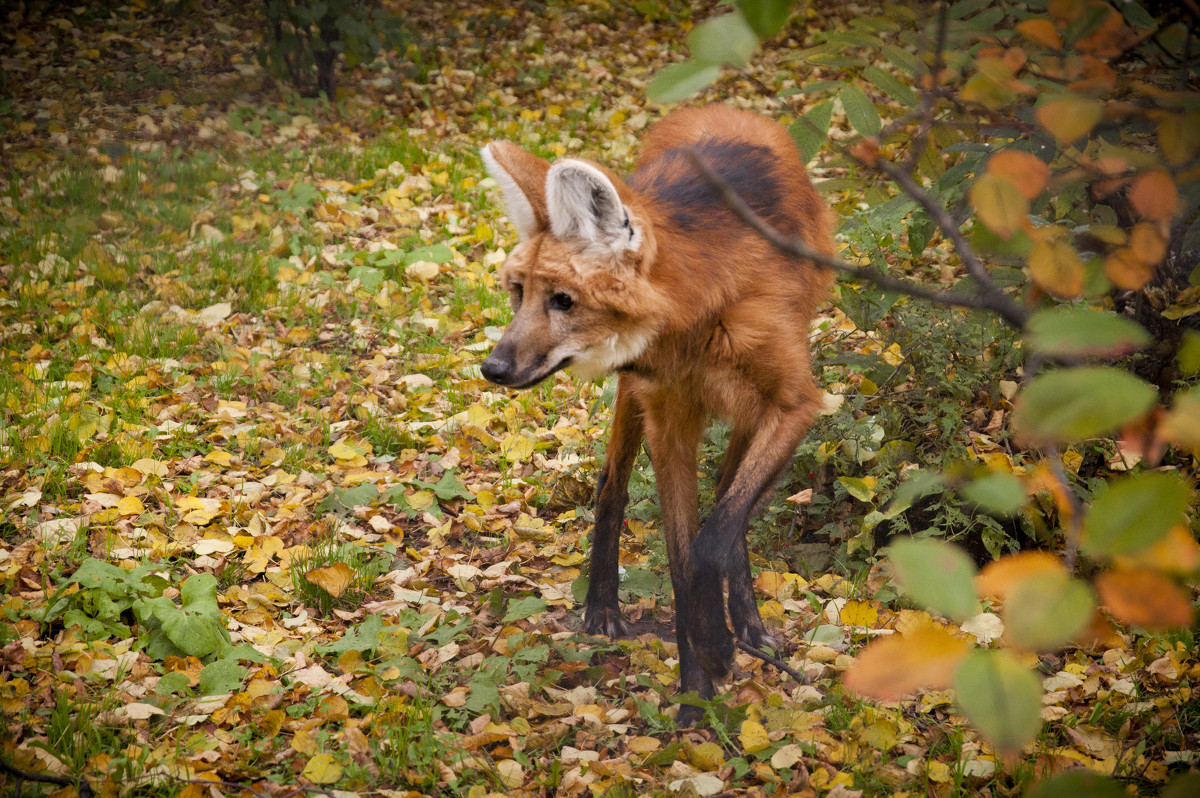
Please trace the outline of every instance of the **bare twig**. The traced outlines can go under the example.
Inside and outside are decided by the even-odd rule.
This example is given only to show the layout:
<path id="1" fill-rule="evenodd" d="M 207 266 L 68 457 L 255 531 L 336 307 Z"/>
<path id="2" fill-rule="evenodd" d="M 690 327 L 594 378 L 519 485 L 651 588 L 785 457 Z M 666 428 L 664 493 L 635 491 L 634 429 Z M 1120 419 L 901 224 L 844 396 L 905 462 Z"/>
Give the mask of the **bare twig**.
<path id="1" fill-rule="evenodd" d="M 752 655 L 773 666 L 782 672 L 790 676 L 799 683 L 803 685 L 810 685 L 811 681 L 806 675 L 790 667 L 784 662 L 749 644 L 739 640 L 737 643 L 738 648 Z"/>
<path id="2" fill-rule="evenodd" d="M 910 174 L 915 172 L 917 165 L 927 146 L 928 136 L 933 124 L 933 105 L 936 94 L 935 85 L 943 66 L 943 58 L 948 26 L 948 2 L 943 1 L 939 5 L 938 25 L 934 50 L 934 59 L 929 84 L 922 93 L 919 112 L 921 121 L 910 151 L 907 170 Z"/>
<path id="3" fill-rule="evenodd" d="M 795 257 L 805 259 L 887 290 L 944 305 L 995 312 L 1011 325 L 1019 329 L 1024 327 L 1027 314 L 1020 306 L 997 287 L 984 272 L 984 282 L 977 279 L 985 293 L 975 295 L 961 294 L 938 291 L 884 273 L 874 268 L 857 266 L 811 247 L 798 236 L 785 236 L 760 216 L 740 197 L 736 191 L 693 151 L 689 151 L 689 156 L 698 170 L 721 194 L 726 203 L 736 215 L 778 249 Z M 917 191 L 953 225 L 944 209 L 940 209 L 918 186 Z M 971 249 L 971 257 L 978 261 Z M 963 245 L 969 247 L 963 239 Z"/>

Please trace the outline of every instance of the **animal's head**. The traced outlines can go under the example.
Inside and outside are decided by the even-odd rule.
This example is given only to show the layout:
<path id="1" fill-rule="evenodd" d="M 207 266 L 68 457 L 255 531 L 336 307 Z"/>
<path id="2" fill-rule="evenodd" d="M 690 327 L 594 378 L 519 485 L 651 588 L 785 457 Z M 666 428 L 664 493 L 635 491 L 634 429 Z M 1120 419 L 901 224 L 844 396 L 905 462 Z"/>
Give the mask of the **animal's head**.
<path id="1" fill-rule="evenodd" d="M 481 154 L 487 170 L 503 190 L 509 217 L 519 231 L 520 243 L 512 250 L 500 274 L 501 284 L 511 295 L 515 316 L 497 346 L 482 365 L 482 374 L 493 383 L 520 388 L 530 387 L 566 366 L 583 378 L 598 376 L 635 361 L 656 333 L 655 315 L 662 302 L 645 274 L 656 253 L 653 233 L 633 191 L 603 167 L 580 159 L 562 159 L 552 164 L 511 144 L 496 141 L 484 147 Z"/>

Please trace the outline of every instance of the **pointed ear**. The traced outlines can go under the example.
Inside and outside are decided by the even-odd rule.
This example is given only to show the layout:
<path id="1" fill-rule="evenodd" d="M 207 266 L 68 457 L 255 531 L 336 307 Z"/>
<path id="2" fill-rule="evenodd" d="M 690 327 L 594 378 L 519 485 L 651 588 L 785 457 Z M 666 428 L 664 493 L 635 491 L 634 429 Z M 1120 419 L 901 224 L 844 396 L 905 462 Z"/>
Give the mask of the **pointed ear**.
<path id="1" fill-rule="evenodd" d="M 596 245 L 616 254 L 639 246 L 641 238 L 640 232 L 612 180 L 604 171 L 587 162 L 573 159 L 565 159 L 554 162 L 548 173 L 545 194 L 551 232 L 556 238 L 581 241 L 586 245 Z"/>
<path id="2" fill-rule="evenodd" d="M 502 188 L 505 198 L 507 214 L 517 229 L 521 239 L 526 240 L 548 226 L 545 191 L 546 178 L 550 165 L 547 161 L 531 154 L 517 146 L 506 142 L 492 142 L 481 149 L 481 156 L 488 173 Z"/>

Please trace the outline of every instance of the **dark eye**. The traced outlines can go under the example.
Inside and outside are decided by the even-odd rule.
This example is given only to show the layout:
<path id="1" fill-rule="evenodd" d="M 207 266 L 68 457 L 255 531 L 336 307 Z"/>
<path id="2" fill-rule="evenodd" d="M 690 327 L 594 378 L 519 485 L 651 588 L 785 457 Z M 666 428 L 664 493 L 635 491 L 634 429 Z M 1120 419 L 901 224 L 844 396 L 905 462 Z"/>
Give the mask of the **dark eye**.
<path id="1" fill-rule="evenodd" d="M 523 298 L 523 285 L 519 283 L 514 283 L 510 285 L 510 292 L 514 306 L 519 306 Z"/>
<path id="2" fill-rule="evenodd" d="M 557 292 L 550 297 L 549 304 L 551 309 L 559 311 L 567 311 L 573 306 L 574 300 L 567 294 L 563 292 Z"/>

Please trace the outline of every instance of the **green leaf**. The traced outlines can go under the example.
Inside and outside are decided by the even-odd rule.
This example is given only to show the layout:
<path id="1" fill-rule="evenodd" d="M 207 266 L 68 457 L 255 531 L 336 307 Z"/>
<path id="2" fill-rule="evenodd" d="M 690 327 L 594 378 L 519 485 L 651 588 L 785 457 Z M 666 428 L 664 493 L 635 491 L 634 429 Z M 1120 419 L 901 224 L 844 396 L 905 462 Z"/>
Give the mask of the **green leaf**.
<path id="1" fill-rule="evenodd" d="M 679 101 L 703 90 L 716 80 L 720 73 L 721 66 L 693 59 L 669 65 L 658 72 L 647 89 L 647 96 L 651 101 L 659 103 L 670 103 Z"/>
<path id="2" fill-rule="evenodd" d="M 441 264 L 452 261 L 454 256 L 454 250 L 444 244 L 435 244 L 412 250 L 405 254 L 404 261 L 406 265 L 419 261 L 423 261 Z"/>
<path id="3" fill-rule="evenodd" d="M 473 498 L 473 494 L 462 485 L 451 470 L 444 473 L 439 482 L 432 486 L 432 490 L 438 498 L 444 501 L 451 500 L 458 498 L 469 499 Z"/>
<path id="4" fill-rule="evenodd" d="M 529 596 L 517 600 L 510 603 L 507 612 L 502 620 L 506 623 L 531 617 L 545 610 L 548 606 L 545 600 L 537 596 Z"/>
<path id="5" fill-rule="evenodd" d="M 934 471 L 917 469 L 909 474 L 905 481 L 897 487 L 884 514 L 885 519 L 895 518 L 912 507 L 917 500 L 931 494 L 941 491 L 946 483 L 943 475 Z"/>
<path id="6" fill-rule="evenodd" d="M 1028 322 L 1026 344 L 1035 351 L 1046 354 L 1073 357 L 1103 356 L 1120 357 L 1147 346 L 1151 341 L 1151 336 L 1137 323 L 1115 314 L 1084 307 L 1059 306 L 1040 310 L 1033 314 Z"/>
<path id="7" fill-rule="evenodd" d="M 1108 490 L 1096 498 L 1085 519 L 1081 546 L 1087 554 L 1097 557 L 1109 557 L 1134 553 L 1151 545 L 1167 534 L 1172 527 L 1186 522 L 1191 490 L 1188 484 L 1174 472 L 1145 472 L 1111 482 Z"/>
<path id="8" fill-rule="evenodd" d="M 1033 651 L 1049 651 L 1067 645 L 1086 627 L 1094 612 L 1094 599 L 1086 584 L 1061 572 L 1048 572 L 1031 575 L 1019 582 L 1007 597 L 1003 612 L 1006 635 L 1018 647 Z"/>
<path id="9" fill-rule="evenodd" d="M 874 491 L 862 478 L 846 477 L 839 477 L 838 481 L 852 497 L 864 502 L 870 502 L 874 496 Z"/>
<path id="10" fill-rule="evenodd" d="M 184 580 L 181 589 L 181 602 L 183 609 L 193 612 L 221 615 L 217 597 L 218 582 L 216 577 L 208 572 L 190 576 Z"/>
<path id="11" fill-rule="evenodd" d="M 1181 370 L 1184 374 L 1191 375 L 1200 372 L 1200 333 L 1193 331 L 1186 331 L 1184 335 L 1183 342 L 1179 350 L 1177 358 Z"/>
<path id="12" fill-rule="evenodd" d="M 887 554 L 892 564 L 897 582 L 903 591 L 917 603 L 955 620 L 963 621 L 977 614 L 979 609 L 974 587 L 975 565 L 961 549 L 946 542 L 925 538 L 901 539 L 887 548 Z"/>
<path id="13" fill-rule="evenodd" d="M 876 136 L 880 133 L 882 126 L 881 120 L 873 104 L 865 92 L 854 86 L 849 86 L 838 93 L 848 120 L 852 127 L 863 136 L 872 137 Z"/>
<path id="14" fill-rule="evenodd" d="M 1112 779 L 1098 774 L 1082 770 L 1074 770 L 1053 777 L 1037 783 L 1025 794 L 1025 798 L 1125 798 L 1127 794 L 1120 784 Z M 1182 794 L 1190 796 L 1197 794 L 1190 792 Z"/>
<path id="15" fill-rule="evenodd" d="M 876 66 L 868 66 L 862 71 L 865 78 L 893 99 L 903 105 L 911 107 L 917 104 L 917 96 L 915 92 L 889 72 Z"/>
<path id="16" fill-rule="evenodd" d="M 247 669 L 239 664 L 236 658 L 223 658 L 210 663 L 202 669 L 199 675 L 198 694 L 202 696 L 219 695 L 236 691 L 241 685 L 243 679 L 247 673 Z"/>
<path id="17" fill-rule="evenodd" d="M 382 270 L 367 266 L 359 266 L 350 269 L 349 274 L 350 279 L 358 279 L 360 283 L 365 291 L 372 293 L 377 289 L 384 279 L 385 274 Z"/>
<path id="18" fill-rule="evenodd" d="M 919 75 L 926 74 L 928 70 L 924 64 L 917 56 L 910 52 L 894 45 L 885 45 L 882 51 L 890 62 L 900 67 L 914 77 Z"/>
<path id="19" fill-rule="evenodd" d="M 733 13 L 708 20 L 695 28 L 687 37 L 687 44 L 694 59 L 711 65 L 719 65 L 744 66 L 749 60 L 758 44 L 758 36 L 741 14 Z"/>
<path id="20" fill-rule="evenodd" d="M 738 5 L 747 22 L 760 39 L 768 39 L 778 34 L 790 18 L 791 10 L 794 0 L 741 0 Z"/>
<path id="21" fill-rule="evenodd" d="M 808 111 L 790 124 L 788 131 L 800 151 L 802 160 L 806 163 L 812 159 L 824 144 L 828 135 L 834 105 L 831 100 L 825 100 L 815 105 Z"/>
<path id="22" fill-rule="evenodd" d="M 1109 367 L 1080 367 L 1050 372 L 1034 378 L 1019 397 L 1013 417 L 1013 428 L 1022 435 L 1046 443 L 1069 443 L 1114 432 L 1123 425 L 1141 417 L 1153 407 L 1157 399 L 1157 391 L 1146 382 L 1122 370 Z"/>
<path id="23" fill-rule="evenodd" d="M 1023 484 L 1017 477 L 1007 473 L 994 472 L 963 485 L 962 492 L 965 498 L 989 512 L 1006 516 L 1016 513 L 1025 502 L 1026 496 Z"/>
<path id="24" fill-rule="evenodd" d="M 1005 752 L 1016 752 L 1035 739 L 1041 726 L 1041 687 L 1036 676 L 1017 661 L 1013 654 L 1004 650 L 974 651 L 961 665 L 954 679 L 957 703 L 962 712 L 993 746 Z"/>

